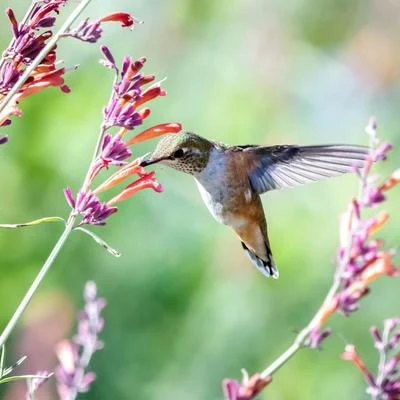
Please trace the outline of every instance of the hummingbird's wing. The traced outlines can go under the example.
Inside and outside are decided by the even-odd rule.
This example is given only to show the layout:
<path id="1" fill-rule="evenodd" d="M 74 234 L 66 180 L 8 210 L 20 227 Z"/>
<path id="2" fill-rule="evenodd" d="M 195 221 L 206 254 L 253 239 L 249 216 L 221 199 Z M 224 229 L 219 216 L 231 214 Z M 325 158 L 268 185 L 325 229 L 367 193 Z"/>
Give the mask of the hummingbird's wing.
<path id="1" fill-rule="evenodd" d="M 348 145 L 326 145 L 306 146 L 285 145 L 281 146 L 262 147 L 256 146 L 244 146 L 236 148 L 246 160 L 245 165 L 247 165 L 249 180 L 252 188 L 256 193 L 261 194 L 270 190 L 287 187 L 291 187 L 354 171 L 354 167 L 362 168 L 364 164 L 369 151 L 368 147 Z"/>

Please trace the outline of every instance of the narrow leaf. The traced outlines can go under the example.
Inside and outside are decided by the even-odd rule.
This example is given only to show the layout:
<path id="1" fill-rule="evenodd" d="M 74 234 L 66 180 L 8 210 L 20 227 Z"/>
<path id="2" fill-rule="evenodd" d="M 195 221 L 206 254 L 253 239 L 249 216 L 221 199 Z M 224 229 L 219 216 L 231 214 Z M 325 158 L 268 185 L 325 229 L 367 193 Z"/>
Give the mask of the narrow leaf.
<path id="1" fill-rule="evenodd" d="M 13 229 L 36 225 L 49 222 L 65 222 L 64 218 L 53 216 L 55 217 L 46 217 L 31 221 L 26 223 L 14 224 L 0 224 L 0 228 L 8 228 Z"/>
<path id="2" fill-rule="evenodd" d="M 0 364 L 0 380 L 3 375 L 3 372 L 5 360 L 5 347 L 4 343 L 1 347 Z"/>
<path id="3" fill-rule="evenodd" d="M 49 376 L 31 375 L 21 375 L 17 376 L 13 376 L 6 378 L 0 380 L 0 384 L 6 383 L 14 381 L 29 379 L 47 379 L 48 377 Z"/>
<path id="4" fill-rule="evenodd" d="M 120 257 L 121 255 L 120 253 L 109 245 L 102 239 L 98 236 L 92 232 L 84 228 L 80 227 L 76 227 L 75 230 L 79 230 L 85 233 L 91 237 L 94 241 L 105 249 L 112 255 L 116 257 Z"/>
<path id="5" fill-rule="evenodd" d="M 27 358 L 27 356 L 23 356 L 16 362 L 11 366 L 3 370 L 3 372 L 2 376 L 5 376 L 11 373 L 12 372 L 22 364 Z"/>

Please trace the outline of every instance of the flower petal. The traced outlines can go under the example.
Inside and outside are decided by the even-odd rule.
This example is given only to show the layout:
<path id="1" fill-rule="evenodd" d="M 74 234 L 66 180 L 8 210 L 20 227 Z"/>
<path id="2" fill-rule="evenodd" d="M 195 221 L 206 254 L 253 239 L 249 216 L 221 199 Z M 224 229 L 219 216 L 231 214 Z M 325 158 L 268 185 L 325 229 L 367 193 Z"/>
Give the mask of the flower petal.
<path id="1" fill-rule="evenodd" d="M 140 166 L 141 159 L 137 159 L 132 162 L 126 165 L 117 171 L 110 177 L 93 191 L 93 193 L 97 194 L 104 191 L 109 189 L 115 186 L 129 177 L 135 173 L 140 174 L 145 174 L 145 170 Z"/>
<path id="2" fill-rule="evenodd" d="M 156 125 L 140 133 L 127 142 L 127 146 L 128 146 L 160 136 L 166 134 L 176 133 L 181 132 L 182 128 L 181 124 L 177 123 L 165 123 L 163 124 Z"/>
<path id="3" fill-rule="evenodd" d="M 121 193 L 111 199 L 111 200 L 106 204 L 110 206 L 118 202 L 120 202 L 133 196 L 137 192 L 147 188 L 151 188 L 158 192 L 162 192 L 163 190 L 162 186 L 154 178 L 154 172 L 145 175 L 140 178 L 126 187 Z"/>
<path id="4" fill-rule="evenodd" d="M 136 23 L 141 23 L 143 22 L 139 20 L 135 18 L 135 17 L 128 13 L 122 12 L 118 12 L 107 15 L 99 20 L 99 22 L 107 22 L 111 21 L 116 22 L 121 22 L 122 27 L 128 27 L 132 26 Z"/>

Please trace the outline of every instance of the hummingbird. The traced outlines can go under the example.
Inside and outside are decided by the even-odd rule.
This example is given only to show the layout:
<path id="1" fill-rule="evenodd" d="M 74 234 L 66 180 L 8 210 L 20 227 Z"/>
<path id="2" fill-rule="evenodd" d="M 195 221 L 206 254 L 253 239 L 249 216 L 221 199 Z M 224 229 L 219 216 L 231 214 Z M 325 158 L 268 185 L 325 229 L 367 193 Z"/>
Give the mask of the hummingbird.
<path id="1" fill-rule="evenodd" d="M 232 146 L 210 140 L 191 132 L 183 131 L 177 134 L 164 136 L 148 159 L 142 161 L 141 167 L 159 163 L 193 176 L 196 182 L 202 198 L 208 209 L 217 221 L 232 228 L 240 239 L 242 247 L 252 262 L 265 277 L 279 278 L 279 272 L 273 257 L 267 230 L 267 224 L 260 196 L 266 192 L 277 189 L 291 187 L 354 171 L 354 168 L 362 168 L 369 152 L 368 148 L 362 146 L 341 144 L 304 146 L 294 145 L 276 145 L 272 146 L 244 145 Z"/>

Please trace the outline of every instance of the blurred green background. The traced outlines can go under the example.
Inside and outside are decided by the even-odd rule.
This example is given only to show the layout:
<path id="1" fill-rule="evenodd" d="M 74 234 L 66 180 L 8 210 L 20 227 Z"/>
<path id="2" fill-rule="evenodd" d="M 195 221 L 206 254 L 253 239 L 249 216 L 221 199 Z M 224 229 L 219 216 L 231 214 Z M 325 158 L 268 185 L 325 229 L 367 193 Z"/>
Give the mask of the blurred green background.
<path id="1" fill-rule="evenodd" d="M 201 200 L 192 178 L 159 166 L 156 173 L 166 189 L 161 195 L 145 190 L 123 204 L 105 227 L 94 230 L 124 255 L 116 260 L 79 232 L 73 233 L 9 343 L 9 357 L 30 356 L 24 370 L 31 372 L 54 367 L 53 343 L 73 331 L 75 311 L 82 305 L 82 290 L 86 280 L 95 280 L 108 305 L 105 311 L 104 349 L 96 354 L 91 365 L 99 378 L 82 399 L 221 400 L 221 380 L 226 377 L 240 378 L 241 367 L 252 373 L 264 368 L 289 345 L 295 336 L 315 312 L 331 282 L 338 239 L 338 217 L 358 188 L 355 176 L 347 176 L 299 188 L 270 193 L 264 199 L 272 247 L 281 275 L 278 281 L 265 279 L 249 262 L 232 232 L 212 219 Z M 102 42 L 108 44 L 118 60 L 125 54 L 148 57 L 145 72 L 167 78 L 168 97 L 153 102 L 148 124 L 180 120 L 186 128 L 209 138 L 233 144 L 322 143 L 368 143 L 364 128 L 370 115 L 377 115 L 380 137 L 395 144 L 390 160 L 375 169 L 384 174 L 399 166 L 400 3 L 395 1 L 279 0 L 103 0 L 93 2 L 85 14 L 96 18 L 115 10 L 129 11 L 146 22 L 132 32 L 107 24 Z M 68 185 L 76 190 L 84 178 L 113 78 L 110 72 L 98 64 L 99 46 L 67 40 L 58 47 L 67 66 L 81 65 L 66 78 L 73 91 L 69 96 L 51 88 L 22 102 L 23 115 L 4 131 L 10 134 L 10 143 L 0 149 L 1 192 L 0 221 L 6 223 L 26 221 L 48 215 L 67 216 L 68 209 L 61 190 Z M 329 322 L 335 332 L 320 351 L 303 350 L 281 370 L 260 399 L 365 399 L 363 376 L 354 367 L 338 358 L 347 342 L 354 342 L 372 369 L 378 362 L 368 331 L 370 324 L 381 325 L 384 318 L 399 315 L 399 280 L 384 278 L 373 284 L 372 293 L 363 300 L 361 310 L 348 319 L 337 315 Z M 0 327 L 5 325 L 61 232 L 61 225 L 46 225 L 15 231 L 0 231 Z M 389 247 L 399 245 L 399 191 L 394 189 L 385 205 L 392 217 L 383 234 Z M 22 398 L 22 387 L 0 387 L 0 398 Z M 29 1 L 1 1 L 2 8 L 13 6 L 20 19 Z M 3 49 L 11 37 L 5 16 L 0 22 L 0 44 Z M 152 150 L 156 140 L 134 148 L 136 156 Z M 40 394 L 39 399 L 51 399 L 51 384 Z"/>

